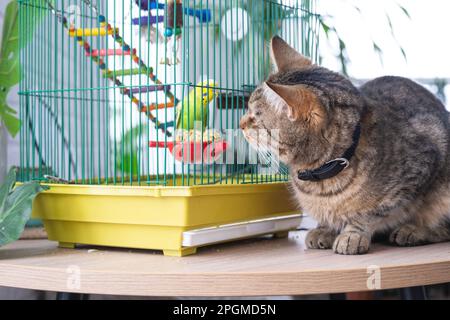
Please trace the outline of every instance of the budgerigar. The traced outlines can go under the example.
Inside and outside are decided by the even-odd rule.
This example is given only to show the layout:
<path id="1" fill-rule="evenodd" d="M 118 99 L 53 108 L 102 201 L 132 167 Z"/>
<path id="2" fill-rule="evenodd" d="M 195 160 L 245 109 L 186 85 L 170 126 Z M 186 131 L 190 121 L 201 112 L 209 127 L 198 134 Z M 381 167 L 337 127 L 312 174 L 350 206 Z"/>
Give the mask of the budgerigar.
<path id="1" fill-rule="evenodd" d="M 218 86 L 214 80 L 208 80 L 200 83 L 178 104 L 176 109 L 177 113 L 176 129 L 190 131 L 195 129 L 204 131 L 208 125 L 209 115 L 209 105 L 216 95 L 214 88 Z M 195 127 L 195 122 L 201 122 L 201 127 Z"/>

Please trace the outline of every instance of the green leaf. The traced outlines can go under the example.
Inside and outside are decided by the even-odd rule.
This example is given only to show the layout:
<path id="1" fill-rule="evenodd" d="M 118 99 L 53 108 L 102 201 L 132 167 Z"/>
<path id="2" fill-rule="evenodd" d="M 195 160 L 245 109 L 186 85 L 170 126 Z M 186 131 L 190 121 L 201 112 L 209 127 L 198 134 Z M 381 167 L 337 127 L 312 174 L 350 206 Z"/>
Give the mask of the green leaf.
<path id="1" fill-rule="evenodd" d="M 0 55 L 0 78 L 2 86 L 9 88 L 19 82 L 20 78 L 19 55 L 19 40 L 18 17 L 18 5 L 16 1 L 11 1 L 7 6 L 5 12 Z"/>
<path id="2" fill-rule="evenodd" d="M 20 66 L 18 57 L 13 59 L 6 59 L 0 60 L 0 81 L 1 87 L 6 88 L 10 88 L 14 86 L 20 82 L 21 76 Z"/>
<path id="3" fill-rule="evenodd" d="M 48 187 L 42 186 L 37 182 L 29 182 L 14 188 L 7 196 L 0 217 L 0 246 L 2 246 L 12 242 L 18 239 L 23 231 L 26 223 L 31 218 L 32 205 L 33 201 L 38 194 L 43 191 L 48 189 Z"/>
<path id="4" fill-rule="evenodd" d="M 8 174 L 5 181 L 0 187 L 0 219 L 2 216 L 3 211 L 4 213 L 4 208 L 6 201 L 7 197 L 14 187 L 16 180 L 16 173 L 15 169 L 11 169 Z"/>
<path id="5" fill-rule="evenodd" d="M 29 204 L 27 204 L 21 209 L 21 213 L 16 215 L 10 214 L 12 215 L 7 216 L 4 220 L 0 222 L 0 247 L 6 245 L 15 241 L 19 239 L 21 235 L 25 228 L 26 223 L 31 216 L 31 208 L 32 198 Z"/>
<path id="6" fill-rule="evenodd" d="M 348 71 L 347 67 L 349 60 L 347 54 L 346 44 L 345 43 L 342 38 L 340 38 L 336 30 L 336 36 L 338 37 L 339 47 L 339 51 L 338 58 L 341 64 L 342 72 L 345 76 L 348 76 Z"/>
<path id="7" fill-rule="evenodd" d="M 353 5 L 353 8 L 361 15 L 362 15 L 362 11 L 360 7 L 356 5 Z"/>
<path id="8" fill-rule="evenodd" d="M 399 45 L 399 48 L 406 63 L 408 60 L 407 55 L 403 47 Z"/>
<path id="9" fill-rule="evenodd" d="M 346 50 L 346 45 L 344 41 L 340 38 L 338 39 L 339 43 L 339 47 L 341 51 Z"/>
<path id="10" fill-rule="evenodd" d="M 5 16 L 2 35 L 0 51 L 0 119 L 5 125 L 9 133 L 14 137 L 19 132 L 20 126 L 20 122 L 15 116 L 15 111 L 7 105 L 6 101 L 7 95 L 12 87 L 19 83 L 20 79 L 19 46 L 18 13 L 18 5 L 17 1 L 11 1 L 7 6 L 5 12 Z"/>
<path id="11" fill-rule="evenodd" d="M 383 66 L 383 52 L 382 50 L 377 43 L 373 41 L 373 48 L 375 52 L 378 56 L 380 60 L 380 62 Z"/>
<path id="12" fill-rule="evenodd" d="M 19 40 L 18 23 L 18 6 L 17 1 L 12 0 L 7 6 L 5 12 L 1 48 L 2 46 L 1 55 L 2 58 L 8 57 L 10 52 L 17 52 L 18 44 Z"/>
<path id="13" fill-rule="evenodd" d="M 19 83 L 21 78 L 21 72 L 19 56 L 20 45 L 25 46 L 33 37 L 35 29 L 39 21 L 47 14 L 48 10 L 43 10 L 41 0 L 27 0 L 27 10 L 21 10 L 21 19 L 24 21 L 21 35 L 22 39 L 19 42 L 19 13 L 17 0 L 11 0 L 6 8 L 0 50 L 0 121 L 3 121 L 8 131 L 13 137 L 19 132 L 21 123 L 15 116 L 15 112 L 12 108 L 8 107 L 6 101 L 7 95 L 11 88 Z M 51 0 L 50 3 L 53 4 L 55 0 Z"/>
<path id="14" fill-rule="evenodd" d="M 393 25 L 392 20 L 388 13 L 386 13 L 386 18 L 388 22 L 389 27 L 391 32 L 391 34 L 393 38 L 397 44 L 402 55 L 406 63 L 408 61 L 407 56 L 407 55 L 404 49 L 400 44 L 395 35 L 395 31 Z"/>
<path id="15" fill-rule="evenodd" d="M 4 123 L 8 131 L 12 137 L 15 137 L 20 130 L 20 121 L 16 116 L 17 112 L 12 108 L 6 104 L 6 97 L 9 91 L 9 90 L 4 89 L 0 88 L 0 122 Z"/>
<path id="16" fill-rule="evenodd" d="M 11 113 L 10 112 L 6 112 L 1 115 L 3 119 L 2 120 L 6 127 L 9 133 L 13 138 L 19 133 L 21 125 L 21 121 L 15 116 Z"/>
<path id="17" fill-rule="evenodd" d="M 409 19 L 412 19 L 410 14 L 408 10 L 406 8 L 399 4 L 397 4 L 399 7 Z"/>
<path id="18" fill-rule="evenodd" d="M 375 52 L 380 53 L 382 53 L 382 49 L 378 46 L 376 42 L 373 42 L 373 47 Z"/>
<path id="19" fill-rule="evenodd" d="M 386 15 L 386 19 L 387 19 L 391 34 L 395 39 L 395 34 L 393 25 L 392 20 L 388 13 L 384 14 Z"/>
<path id="20" fill-rule="evenodd" d="M 146 125 L 135 127 L 127 131 L 124 136 L 120 145 L 120 149 L 116 158 L 116 166 L 117 170 L 123 170 L 124 174 L 132 176 L 138 174 L 139 164 L 138 154 L 139 140 L 142 139 L 148 129 Z"/>
<path id="21" fill-rule="evenodd" d="M 3 106 L 5 111 L 9 113 L 14 115 L 17 114 L 17 111 L 10 107 L 11 106 L 5 105 Z"/>
<path id="22" fill-rule="evenodd" d="M 328 39 L 329 39 L 329 35 L 331 28 L 321 19 L 319 19 L 319 22 L 322 27 L 323 30 L 327 38 Z"/>

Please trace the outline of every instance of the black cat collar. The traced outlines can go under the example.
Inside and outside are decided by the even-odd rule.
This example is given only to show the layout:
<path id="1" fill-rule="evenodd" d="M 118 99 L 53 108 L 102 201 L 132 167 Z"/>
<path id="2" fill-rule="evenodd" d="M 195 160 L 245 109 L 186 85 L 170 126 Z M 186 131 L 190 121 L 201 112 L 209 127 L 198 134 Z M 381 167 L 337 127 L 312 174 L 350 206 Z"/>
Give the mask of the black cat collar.
<path id="1" fill-rule="evenodd" d="M 350 160 L 354 155 L 360 139 L 361 133 L 361 126 L 359 122 L 353 134 L 353 142 L 351 146 L 346 151 L 341 158 L 334 159 L 326 163 L 322 166 L 314 170 L 298 171 L 298 179 L 304 181 L 318 182 L 332 178 L 336 176 L 344 170 L 350 165 Z"/>

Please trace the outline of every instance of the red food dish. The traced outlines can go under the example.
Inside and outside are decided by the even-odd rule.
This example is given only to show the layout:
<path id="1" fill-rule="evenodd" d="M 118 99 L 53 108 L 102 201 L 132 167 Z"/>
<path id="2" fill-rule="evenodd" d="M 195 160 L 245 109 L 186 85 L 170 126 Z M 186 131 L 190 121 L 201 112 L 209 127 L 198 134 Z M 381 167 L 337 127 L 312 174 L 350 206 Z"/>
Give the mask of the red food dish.
<path id="1" fill-rule="evenodd" d="M 160 142 L 152 141 L 148 144 L 150 148 L 168 148 L 171 153 L 177 161 L 187 163 L 195 164 L 208 163 L 212 163 L 217 161 L 227 149 L 228 146 L 226 141 L 220 140 L 222 141 L 208 142 L 186 142 Z"/>

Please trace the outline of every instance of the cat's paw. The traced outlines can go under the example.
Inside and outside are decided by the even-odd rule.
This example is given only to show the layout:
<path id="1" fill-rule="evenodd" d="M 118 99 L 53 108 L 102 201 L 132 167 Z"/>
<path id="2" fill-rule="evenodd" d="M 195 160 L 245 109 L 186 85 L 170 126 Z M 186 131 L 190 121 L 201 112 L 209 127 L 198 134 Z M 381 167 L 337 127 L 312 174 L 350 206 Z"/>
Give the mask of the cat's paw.
<path id="1" fill-rule="evenodd" d="M 347 255 L 358 255 L 367 253 L 369 251 L 371 239 L 364 234 L 352 231 L 353 232 L 345 232 L 339 235 L 335 240 L 333 246 L 333 251 L 338 254 Z"/>
<path id="2" fill-rule="evenodd" d="M 331 249 L 334 241 L 336 237 L 336 233 L 333 231 L 328 229 L 322 228 L 318 228 L 310 231 L 308 233 L 305 241 L 307 248 L 312 249 Z"/>
<path id="3" fill-rule="evenodd" d="M 400 246 L 405 247 L 412 246 L 416 246 L 424 244 L 423 238 L 421 232 L 417 226 L 411 225 L 405 225 L 398 228 L 392 232 L 389 238 L 390 243 Z"/>

